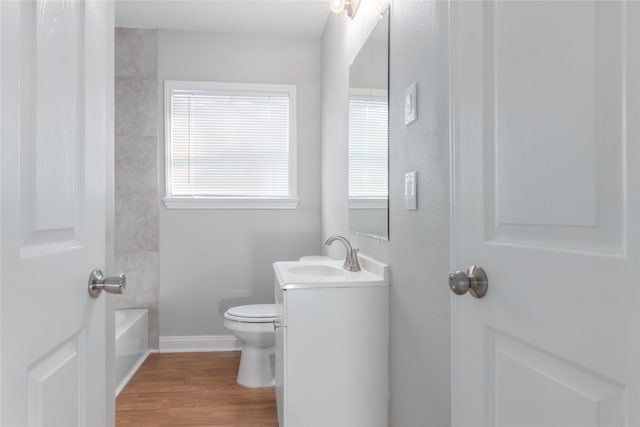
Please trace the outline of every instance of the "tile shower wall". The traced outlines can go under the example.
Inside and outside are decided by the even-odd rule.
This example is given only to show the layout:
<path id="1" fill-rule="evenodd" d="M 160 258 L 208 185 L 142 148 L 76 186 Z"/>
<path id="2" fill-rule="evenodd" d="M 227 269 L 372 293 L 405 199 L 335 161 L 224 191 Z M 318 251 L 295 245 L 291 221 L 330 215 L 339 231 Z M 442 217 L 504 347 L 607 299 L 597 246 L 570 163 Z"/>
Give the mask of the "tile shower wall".
<path id="1" fill-rule="evenodd" d="M 127 287 L 125 293 L 118 298 L 117 308 L 149 308 L 149 348 L 158 348 L 159 265 L 159 235 L 158 154 L 158 107 L 157 84 L 157 30 L 116 28 L 115 35 L 115 259 L 116 271 L 127 273 Z"/>

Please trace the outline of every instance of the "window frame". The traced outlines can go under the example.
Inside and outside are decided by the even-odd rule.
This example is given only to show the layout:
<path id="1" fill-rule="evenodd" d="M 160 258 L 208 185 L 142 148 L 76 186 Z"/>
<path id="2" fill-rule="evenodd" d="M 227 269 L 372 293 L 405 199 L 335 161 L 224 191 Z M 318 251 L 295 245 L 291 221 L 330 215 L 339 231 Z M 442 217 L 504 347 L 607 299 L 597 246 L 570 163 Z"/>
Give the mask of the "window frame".
<path id="1" fill-rule="evenodd" d="M 165 168 L 164 172 L 165 186 L 164 205 L 170 209 L 296 209 L 299 201 L 297 183 L 297 114 L 296 85 L 243 83 L 202 81 L 164 80 L 164 140 Z M 288 197 L 210 196 L 177 196 L 172 193 L 172 156 L 171 152 L 172 116 L 172 94 L 174 90 L 208 90 L 221 94 L 263 95 L 268 94 L 287 94 L 289 98 L 289 148 L 288 171 Z"/>

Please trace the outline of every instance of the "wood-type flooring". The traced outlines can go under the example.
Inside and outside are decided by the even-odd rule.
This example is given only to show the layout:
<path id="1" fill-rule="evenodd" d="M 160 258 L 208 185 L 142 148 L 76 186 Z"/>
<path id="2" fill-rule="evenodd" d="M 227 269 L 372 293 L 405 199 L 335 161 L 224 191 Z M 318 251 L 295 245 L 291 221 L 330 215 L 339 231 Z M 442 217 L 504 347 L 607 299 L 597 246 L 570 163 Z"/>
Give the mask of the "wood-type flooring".
<path id="1" fill-rule="evenodd" d="M 240 358 L 240 352 L 204 352 L 202 353 L 155 353 L 150 355 L 116 399 L 116 426 L 215 426 L 238 427 L 277 427 L 275 392 L 273 388 L 253 389 L 242 387 L 235 382 Z"/>

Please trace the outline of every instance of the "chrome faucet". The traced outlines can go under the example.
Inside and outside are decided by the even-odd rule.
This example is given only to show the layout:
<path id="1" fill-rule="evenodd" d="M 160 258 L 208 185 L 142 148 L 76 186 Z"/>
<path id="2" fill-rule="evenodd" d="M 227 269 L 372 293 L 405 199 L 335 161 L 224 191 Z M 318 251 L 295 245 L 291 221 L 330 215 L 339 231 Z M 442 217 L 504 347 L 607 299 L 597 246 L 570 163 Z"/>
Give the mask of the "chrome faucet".
<path id="1" fill-rule="evenodd" d="M 331 235 L 326 240 L 324 244 L 328 246 L 332 244 L 336 240 L 341 242 L 345 246 L 346 252 L 345 262 L 344 262 L 343 266 L 346 270 L 351 271 L 360 271 L 361 269 L 358 258 L 358 253 L 359 249 L 353 249 L 349 241 L 345 237 L 338 235 Z"/>

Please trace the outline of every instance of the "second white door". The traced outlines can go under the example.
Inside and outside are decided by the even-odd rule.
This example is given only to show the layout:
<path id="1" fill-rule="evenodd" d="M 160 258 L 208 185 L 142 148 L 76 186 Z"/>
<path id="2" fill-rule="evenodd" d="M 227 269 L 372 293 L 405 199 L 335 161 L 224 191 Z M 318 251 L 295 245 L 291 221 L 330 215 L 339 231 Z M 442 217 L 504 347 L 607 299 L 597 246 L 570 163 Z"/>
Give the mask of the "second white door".
<path id="1" fill-rule="evenodd" d="M 453 424 L 458 427 L 479 426 L 640 426 L 638 385 L 640 378 L 640 209 L 640 178 L 638 164 L 640 157 L 640 5 L 635 2 L 529 2 L 487 1 L 483 2 L 451 2 L 452 67 L 454 269 L 465 269 L 474 263 L 486 269 L 489 280 L 488 294 L 482 299 L 452 295 L 453 347 Z"/>

